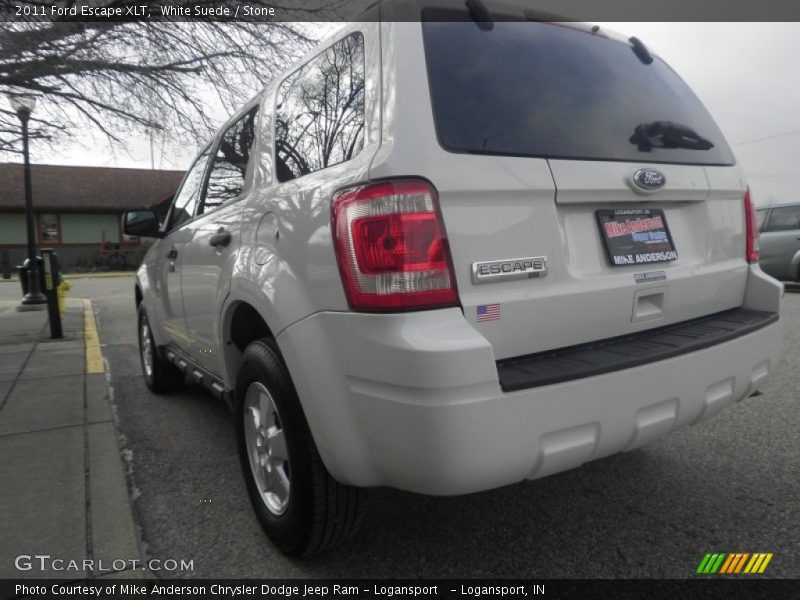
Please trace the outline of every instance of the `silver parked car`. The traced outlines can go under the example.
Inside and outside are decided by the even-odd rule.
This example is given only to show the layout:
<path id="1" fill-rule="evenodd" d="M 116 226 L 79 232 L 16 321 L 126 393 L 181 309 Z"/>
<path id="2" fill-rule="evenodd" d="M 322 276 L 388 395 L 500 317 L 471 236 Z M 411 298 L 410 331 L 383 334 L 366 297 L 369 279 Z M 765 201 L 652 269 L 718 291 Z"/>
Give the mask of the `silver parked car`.
<path id="1" fill-rule="evenodd" d="M 758 209 L 757 214 L 760 231 L 759 243 L 760 255 L 759 262 L 763 270 L 770 275 L 778 279 L 788 281 L 800 281 L 800 203 L 794 204 L 778 205 Z"/>
<path id="2" fill-rule="evenodd" d="M 651 443 L 667 433 L 702 421 L 756 392 L 777 363 L 782 336 L 779 309 L 782 286 L 758 267 L 756 214 L 741 170 L 717 125 L 685 82 L 641 42 L 587 25 L 528 21 L 528 1 L 511 0 L 475 14 L 462 2 L 412 1 L 374 4 L 359 22 L 349 24 L 248 102 L 202 150 L 190 168 L 164 223 L 146 210 L 126 214 L 125 233 L 158 237 L 138 270 L 135 287 L 141 360 L 146 383 L 154 392 L 169 392 L 191 377 L 231 404 L 242 466 L 253 508 L 269 537 L 288 555 L 312 555 L 346 539 L 357 526 L 363 487 L 386 486 L 432 495 L 464 494 L 542 477 Z"/>

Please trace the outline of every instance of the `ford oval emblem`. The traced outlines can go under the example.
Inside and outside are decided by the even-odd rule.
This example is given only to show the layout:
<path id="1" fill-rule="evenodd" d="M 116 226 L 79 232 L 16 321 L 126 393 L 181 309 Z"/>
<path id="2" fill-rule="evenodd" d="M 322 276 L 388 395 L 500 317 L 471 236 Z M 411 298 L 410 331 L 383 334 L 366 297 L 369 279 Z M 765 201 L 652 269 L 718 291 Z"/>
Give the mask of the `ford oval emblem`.
<path id="1" fill-rule="evenodd" d="M 642 190 L 650 192 L 658 190 L 664 186 L 666 182 L 666 179 L 663 173 L 655 169 L 649 168 L 644 169 L 639 169 L 635 171 L 632 177 L 632 180 L 636 187 Z"/>

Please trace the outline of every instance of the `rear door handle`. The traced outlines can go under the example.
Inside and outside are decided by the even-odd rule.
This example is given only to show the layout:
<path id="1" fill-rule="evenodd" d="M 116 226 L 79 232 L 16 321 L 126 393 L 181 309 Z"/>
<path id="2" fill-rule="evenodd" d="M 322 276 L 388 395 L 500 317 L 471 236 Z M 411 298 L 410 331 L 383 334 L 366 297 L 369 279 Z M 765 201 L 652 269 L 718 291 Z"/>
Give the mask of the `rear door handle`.
<path id="1" fill-rule="evenodd" d="M 173 246 L 169 251 L 167 254 L 167 258 L 171 260 L 177 259 L 178 253 L 177 249 Z"/>
<path id="2" fill-rule="evenodd" d="M 216 234 L 212 235 L 209 241 L 210 245 L 216 247 L 226 247 L 230 244 L 232 237 L 230 232 L 221 227 Z"/>

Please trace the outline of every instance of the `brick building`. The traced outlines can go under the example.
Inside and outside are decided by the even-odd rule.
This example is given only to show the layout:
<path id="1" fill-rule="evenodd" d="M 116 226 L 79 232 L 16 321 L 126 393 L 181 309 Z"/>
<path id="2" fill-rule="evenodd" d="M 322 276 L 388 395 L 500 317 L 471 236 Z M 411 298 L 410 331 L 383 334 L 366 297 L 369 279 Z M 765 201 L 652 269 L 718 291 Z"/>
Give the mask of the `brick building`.
<path id="1" fill-rule="evenodd" d="M 184 172 L 178 171 L 45 165 L 31 165 L 31 174 L 37 243 L 39 247 L 51 247 L 55 249 L 63 266 L 93 266 L 107 263 L 111 252 L 136 258 L 140 240 L 123 236 L 121 228 L 121 216 L 124 211 L 141 208 L 155 208 L 163 213 L 182 178 Z M 26 256 L 26 229 L 23 170 L 22 164 L 6 163 L 0 165 L 0 255 L 6 254 L 12 266 L 20 264 Z"/>

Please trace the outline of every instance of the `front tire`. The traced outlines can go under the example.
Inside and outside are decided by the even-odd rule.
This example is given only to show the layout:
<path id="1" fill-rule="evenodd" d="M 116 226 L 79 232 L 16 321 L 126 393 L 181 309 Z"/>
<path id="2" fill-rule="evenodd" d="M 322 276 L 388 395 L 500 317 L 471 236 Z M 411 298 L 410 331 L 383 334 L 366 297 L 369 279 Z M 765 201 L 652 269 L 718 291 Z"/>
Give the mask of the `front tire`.
<path id="1" fill-rule="evenodd" d="M 362 490 L 340 484 L 331 477 L 321 460 L 287 369 L 271 339 L 252 342 L 245 350 L 236 385 L 236 426 L 240 459 L 250 499 L 260 524 L 271 541 L 284 553 L 294 557 L 315 555 L 342 543 L 356 532 L 361 520 Z"/>
<path id="2" fill-rule="evenodd" d="M 145 382 L 149 389 L 158 394 L 172 392 L 181 388 L 185 380 L 185 374 L 173 364 L 160 357 L 153 337 L 149 321 L 143 304 L 139 305 L 138 312 L 138 336 L 140 361 Z"/>

